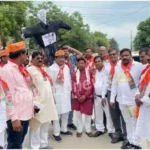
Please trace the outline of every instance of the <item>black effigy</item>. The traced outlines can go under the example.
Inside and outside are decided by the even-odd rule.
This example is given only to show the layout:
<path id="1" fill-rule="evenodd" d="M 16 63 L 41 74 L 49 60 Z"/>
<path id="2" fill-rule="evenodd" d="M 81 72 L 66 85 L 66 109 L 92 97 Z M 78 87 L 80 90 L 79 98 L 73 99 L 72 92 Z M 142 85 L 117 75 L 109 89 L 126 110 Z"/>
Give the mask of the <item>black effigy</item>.
<path id="1" fill-rule="evenodd" d="M 45 52 L 50 64 L 53 64 L 55 56 L 55 53 L 57 49 L 57 42 L 56 38 L 57 32 L 60 28 L 68 30 L 71 30 L 71 26 L 61 20 L 56 20 L 58 21 L 53 21 L 49 22 L 46 24 L 45 24 L 42 22 L 39 23 L 39 24 L 29 27 L 26 28 L 23 32 L 25 38 L 29 38 L 34 37 L 37 42 L 39 46 L 45 49 Z M 43 42 L 46 41 L 48 42 Z M 45 39 L 47 40 L 44 40 Z"/>

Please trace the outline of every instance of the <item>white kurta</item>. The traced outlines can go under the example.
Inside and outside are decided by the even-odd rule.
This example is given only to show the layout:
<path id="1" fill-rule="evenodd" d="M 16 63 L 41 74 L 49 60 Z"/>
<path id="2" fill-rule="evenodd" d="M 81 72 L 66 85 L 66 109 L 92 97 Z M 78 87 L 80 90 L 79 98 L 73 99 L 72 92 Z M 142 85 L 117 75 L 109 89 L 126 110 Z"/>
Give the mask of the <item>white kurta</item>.
<path id="1" fill-rule="evenodd" d="M 135 93 L 136 93 L 140 78 L 140 75 L 143 69 L 143 67 L 141 63 L 134 61 L 133 62 L 133 63 L 130 69 L 130 72 L 133 78 L 136 85 L 136 88 L 135 88 L 131 90 L 129 86 L 128 80 L 121 66 L 121 64 L 117 64 L 115 68 L 115 72 L 112 83 L 111 90 L 111 97 L 110 101 L 113 102 L 115 101 L 115 97 L 117 96 L 117 101 L 120 103 L 118 104 L 129 105 L 133 106 L 136 105 L 135 102 Z"/>
<path id="2" fill-rule="evenodd" d="M 143 98 L 143 105 L 141 105 L 139 115 L 137 122 L 136 129 L 136 135 L 140 137 L 145 138 L 148 140 L 150 140 L 150 96 L 149 98 L 150 92 L 150 83 L 149 83 L 145 92 L 145 94 Z"/>
<path id="3" fill-rule="evenodd" d="M 6 128 L 6 119 L 7 121 L 6 116 L 6 104 L 4 100 L 0 100 L 0 132 L 4 131 Z"/>
<path id="4" fill-rule="evenodd" d="M 59 67 L 55 62 L 53 65 L 48 68 L 48 72 L 52 78 L 55 86 L 55 91 L 54 95 L 56 102 L 57 113 L 59 114 L 63 114 L 68 112 L 71 111 L 71 78 L 70 71 L 67 65 L 65 65 L 63 72 L 64 70 L 64 83 L 65 84 L 61 85 L 56 82 L 57 76 L 59 72 Z"/>
<path id="5" fill-rule="evenodd" d="M 58 118 L 57 112 L 56 109 L 56 105 L 55 105 L 53 96 L 52 92 L 52 88 L 50 83 L 48 79 L 45 80 L 42 74 L 39 69 L 33 66 L 31 66 L 27 68 L 27 69 L 32 77 L 34 83 L 38 90 L 39 94 L 39 95 L 36 100 L 38 100 L 36 101 L 44 106 L 44 107 L 40 112 L 35 114 L 35 118 L 32 119 L 30 123 L 31 127 L 32 128 L 37 129 L 40 125 L 40 124 L 52 121 L 53 120 L 57 120 Z"/>
<path id="6" fill-rule="evenodd" d="M 6 137 L 5 139 L 6 132 L 7 131 L 5 131 L 7 126 L 6 125 L 6 119 L 7 121 L 6 114 L 6 99 L 5 94 L 3 90 L 4 89 L 0 89 L 2 90 L 0 94 L 1 94 L 0 97 L 0 146 L 4 147 L 6 143 Z M 2 88 L 1 84 L 0 87 L 1 88 Z"/>

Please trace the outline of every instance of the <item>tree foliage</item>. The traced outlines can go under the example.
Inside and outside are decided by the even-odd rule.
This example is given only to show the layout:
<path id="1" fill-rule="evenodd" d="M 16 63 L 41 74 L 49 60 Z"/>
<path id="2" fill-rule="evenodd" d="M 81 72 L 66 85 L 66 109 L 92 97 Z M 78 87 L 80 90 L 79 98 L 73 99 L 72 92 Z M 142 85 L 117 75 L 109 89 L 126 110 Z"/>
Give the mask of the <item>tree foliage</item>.
<path id="1" fill-rule="evenodd" d="M 27 2 L 16 2 L 12 1 L 14 2 L 0 2 L 0 39 L 5 46 L 6 44 L 6 39 L 7 41 L 9 37 L 14 38 L 12 39 L 17 40 L 21 39 L 21 28 L 26 25 L 27 8 L 33 3 Z"/>
<path id="2" fill-rule="evenodd" d="M 147 19 L 147 20 L 140 22 L 137 28 L 138 31 L 136 36 L 134 40 L 134 45 L 135 49 L 140 49 L 144 47 L 149 47 L 150 45 L 150 18 Z"/>
<path id="3" fill-rule="evenodd" d="M 119 50 L 119 46 L 117 42 L 114 38 L 110 38 L 112 39 L 109 39 L 110 49 L 114 49 Z"/>
<path id="4" fill-rule="evenodd" d="M 34 25 L 38 23 L 39 21 L 36 15 L 39 9 L 46 9 L 47 11 L 47 17 L 48 21 L 53 21 L 58 19 L 62 19 L 65 22 L 71 25 L 72 27 L 71 31 L 67 31 L 62 29 L 61 28 L 57 34 L 58 47 L 61 47 L 65 45 L 69 45 L 73 47 L 82 51 L 87 47 L 91 47 L 92 48 L 96 51 L 99 46 L 105 46 L 109 48 L 110 45 L 108 39 L 107 40 L 107 35 L 100 32 L 93 32 L 95 33 L 90 32 L 90 28 L 88 24 L 84 24 L 83 18 L 79 12 L 75 12 L 71 15 L 67 13 L 67 12 L 60 9 L 53 3 L 49 1 L 50 2 L 44 2 L 36 6 L 31 2 L 0 2 L 0 9 L 4 8 L 2 12 L 0 10 L 0 29 L 4 31 L 0 33 L 0 37 L 7 38 L 12 38 L 17 41 L 21 39 L 21 35 L 20 32 L 22 27 L 25 27 Z M 27 39 L 29 48 L 33 49 L 38 47 L 33 37 L 29 39 Z M 5 12 L 7 9 L 8 15 Z"/>

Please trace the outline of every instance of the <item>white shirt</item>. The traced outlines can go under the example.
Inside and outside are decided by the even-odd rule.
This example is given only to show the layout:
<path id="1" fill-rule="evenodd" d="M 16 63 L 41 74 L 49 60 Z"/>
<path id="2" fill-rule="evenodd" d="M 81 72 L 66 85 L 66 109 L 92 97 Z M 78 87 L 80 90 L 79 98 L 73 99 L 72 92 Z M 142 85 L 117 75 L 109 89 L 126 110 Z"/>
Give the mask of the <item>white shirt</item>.
<path id="1" fill-rule="evenodd" d="M 108 77 L 109 73 L 107 69 L 105 67 L 100 71 L 96 70 L 95 81 L 94 87 L 95 89 L 95 94 L 97 95 L 101 95 L 103 99 L 104 97 L 105 99 L 105 96 L 107 92 L 107 87 Z"/>
<path id="2" fill-rule="evenodd" d="M 128 83 L 126 75 L 125 75 L 123 70 L 120 64 L 117 64 L 115 68 L 115 74 L 112 82 L 111 93 L 111 97 L 110 101 L 113 102 L 115 101 L 115 97 L 117 96 L 117 101 L 122 104 L 129 105 L 135 105 L 135 93 L 136 93 L 140 78 L 140 75 L 142 71 L 143 67 L 141 63 L 134 61 L 133 62 L 133 63 L 131 67 L 130 72 L 133 78 L 136 85 L 136 88 L 135 88 L 131 90 L 129 86 L 129 83 Z"/>

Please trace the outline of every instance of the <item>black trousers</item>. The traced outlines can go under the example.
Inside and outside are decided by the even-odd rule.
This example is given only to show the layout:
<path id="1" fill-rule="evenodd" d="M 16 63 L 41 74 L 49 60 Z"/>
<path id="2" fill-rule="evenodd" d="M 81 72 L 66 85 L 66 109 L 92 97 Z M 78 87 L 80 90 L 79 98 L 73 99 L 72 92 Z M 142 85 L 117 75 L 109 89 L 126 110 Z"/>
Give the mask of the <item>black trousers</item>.
<path id="1" fill-rule="evenodd" d="M 45 48 L 45 53 L 50 65 L 52 65 L 55 59 L 55 55 L 56 49 L 57 49 L 55 43 L 54 45 L 50 45 Z"/>
<path id="2" fill-rule="evenodd" d="M 23 129 L 19 132 L 17 132 L 13 131 L 13 129 L 11 121 L 9 121 L 11 120 L 7 121 L 7 132 L 8 136 L 7 141 L 8 142 L 7 149 L 22 149 L 22 145 L 26 134 L 27 134 L 29 123 L 29 121 L 21 121 L 21 122 Z"/>
<path id="3" fill-rule="evenodd" d="M 112 92 L 108 91 L 108 99 L 110 111 L 113 123 L 115 128 L 115 132 L 119 134 L 122 134 L 122 132 L 125 140 L 127 136 L 126 128 L 126 125 L 121 112 L 119 108 L 119 105 L 117 101 L 115 101 L 115 108 L 112 108 L 110 105 L 110 97 L 111 93 Z"/>
<path id="4" fill-rule="evenodd" d="M 73 124 L 73 118 L 74 112 L 72 108 L 72 107 L 71 108 L 71 111 L 69 112 L 68 121 L 68 125 Z M 72 106 L 73 106 L 73 98 L 71 96 L 71 105 Z"/>
<path id="5" fill-rule="evenodd" d="M 107 128 L 107 122 L 105 112 L 103 112 L 103 119 L 104 117 L 103 122 L 106 130 Z"/>

